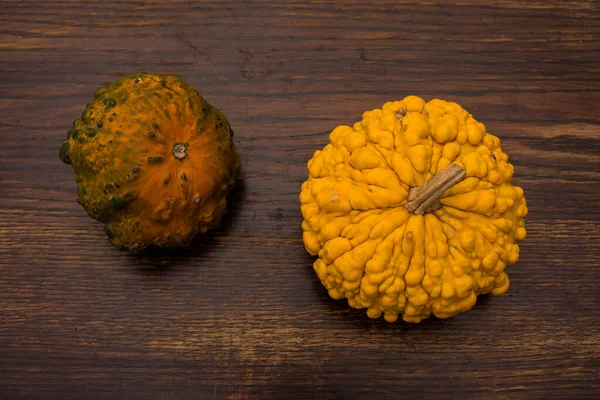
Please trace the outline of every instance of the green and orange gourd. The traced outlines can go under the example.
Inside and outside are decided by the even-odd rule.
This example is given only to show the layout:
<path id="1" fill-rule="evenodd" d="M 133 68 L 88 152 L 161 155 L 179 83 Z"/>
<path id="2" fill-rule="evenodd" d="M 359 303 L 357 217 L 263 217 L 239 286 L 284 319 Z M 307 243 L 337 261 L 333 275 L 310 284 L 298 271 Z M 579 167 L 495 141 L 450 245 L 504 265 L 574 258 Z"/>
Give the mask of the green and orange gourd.
<path id="1" fill-rule="evenodd" d="M 193 88 L 178 77 L 138 73 L 126 76 L 98 90 L 94 99 L 75 122 L 59 152 L 62 161 L 73 166 L 78 184 L 78 201 L 91 217 L 105 224 L 105 231 L 111 242 L 120 249 L 138 251 L 152 245 L 162 247 L 179 247 L 188 244 L 195 235 L 217 225 L 226 211 L 227 195 L 234 184 L 241 163 L 233 142 L 233 131 L 224 115 L 208 103 Z"/>

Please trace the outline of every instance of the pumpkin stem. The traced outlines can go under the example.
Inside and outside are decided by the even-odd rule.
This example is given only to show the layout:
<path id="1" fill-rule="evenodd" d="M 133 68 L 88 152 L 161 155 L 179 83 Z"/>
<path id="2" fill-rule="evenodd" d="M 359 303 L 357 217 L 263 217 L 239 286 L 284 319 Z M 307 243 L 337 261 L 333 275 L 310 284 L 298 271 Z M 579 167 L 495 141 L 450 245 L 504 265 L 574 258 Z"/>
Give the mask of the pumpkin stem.
<path id="1" fill-rule="evenodd" d="M 187 144 L 185 143 L 176 143 L 173 148 L 172 154 L 180 161 L 187 157 Z"/>
<path id="2" fill-rule="evenodd" d="M 451 164 L 440 172 L 435 175 L 420 187 L 414 187 L 410 189 L 406 206 L 409 212 L 420 215 L 441 208 L 441 204 L 439 203 L 439 199 L 443 194 L 447 190 L 463 179 L 466 173 L 464 169 L 459 164 Z"/>

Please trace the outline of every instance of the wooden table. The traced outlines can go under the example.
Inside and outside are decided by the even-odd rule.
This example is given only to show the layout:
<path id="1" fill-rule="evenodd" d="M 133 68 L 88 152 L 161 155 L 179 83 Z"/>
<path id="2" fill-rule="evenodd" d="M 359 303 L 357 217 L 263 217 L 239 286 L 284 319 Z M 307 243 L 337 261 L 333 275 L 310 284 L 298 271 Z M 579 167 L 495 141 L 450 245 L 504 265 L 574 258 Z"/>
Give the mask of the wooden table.
<path id="1" fill-rule="evenodd" d="M 600 397 L 600 4 L 596 1 L 460 1 L 453 3 L 389 1 L 134 1 L 128 2 L 3 0 L 0 8 L 0 398 L 15 399 L 227 399 L 327 399 L 472 398 L 579 399 Z M 324 146 L 333 127 L 358 121 L 362 112 L 410 94 L 457 101 L 498 136 L 516 169 L 514 183 L 524 188 L 530 208 L 520 261 L 508 269 L 512 284 L 507 296 L 482 296 L 472 311 L 449 320 L 430 319 L 418 325 L 369 320 L 363 310 L 350 310 L 345 302 L 331 300 L 315 275 L 301 239 L 298 193 L 313 151 Z M 100 223 L 89 218 L 77 203 L 73 170 L 58 160 L 58 150 L 72 124 L 100 85 L 139 70 L 180 75 L 227 115 L 235 130 L 244 170 L 224 225 L 180 251 L 127 254 L 110 246 Z"/>

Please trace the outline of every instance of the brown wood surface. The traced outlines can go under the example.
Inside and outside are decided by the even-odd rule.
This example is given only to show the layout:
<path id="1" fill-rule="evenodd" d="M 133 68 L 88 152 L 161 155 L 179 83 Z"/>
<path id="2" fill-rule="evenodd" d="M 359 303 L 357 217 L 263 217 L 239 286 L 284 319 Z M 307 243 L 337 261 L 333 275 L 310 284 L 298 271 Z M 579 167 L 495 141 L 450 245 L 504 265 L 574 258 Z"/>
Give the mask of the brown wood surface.
<path id="1" fill-rule="evenodd" d="M 319 399 L 471 398 L 581 399 L 600 398 L 600 4 L 596 1 L 463 1 L 441 3 L 374 0 L 339 2 L 294 0 L 272 1 L 50 1 L 2 0 L 0 12 L 0 398 L 15 399 L 206 399 L 314 398 Z M 430 319 L 418 325 L 369 320 L 363 310 L 350 310 L 345 302 L 331 300 L 317 279 L 302 243 L 298 194 L 312 152 L 326 144 L 331 128 L 359 120 L 362 112 L 410 94 L 457 101 L 499 136 L 516 169 L 514 183 L 524 188 L 530 209 L 519 263 L 508 268 L 512 284 L 507 296 L 481 297 L 473 311 L 448 320 Z M 73 169 L 58 160 L 58 150 L 72 124 L 100 85 L 137 71 L 180 75 L 230 118 L 243 164 L 243 178 L 233 197 L 229 215 L 221 227 L 181 251 L 126 254 L 110 246 L 100 223 L 89 218 L 77 203 Z"/>

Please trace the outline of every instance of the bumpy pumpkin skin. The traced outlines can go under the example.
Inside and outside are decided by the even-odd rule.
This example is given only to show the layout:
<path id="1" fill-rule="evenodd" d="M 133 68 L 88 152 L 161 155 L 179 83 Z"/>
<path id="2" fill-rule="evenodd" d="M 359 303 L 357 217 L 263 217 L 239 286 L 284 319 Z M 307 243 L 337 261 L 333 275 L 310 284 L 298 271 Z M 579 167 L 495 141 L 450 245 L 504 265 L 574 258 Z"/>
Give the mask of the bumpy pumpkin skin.
<path id="1" fill-rule="evenodd" d="M 97 91 L 95 98 L 76 121 L 60 151 L 60 160 L 73 166 L 78 184 L 78 201 L 91 217 L 106 224 L 105 231 L 111 242 L 120 249 L 138 251 L 152 245 L 163 247 L 177 247 L 187 245 L 197 232 L 204 232 L 219 223 L 226 209 L 226 195 L 234 184 L 240 164 L 232 139 L 233 131 L 223 114 L 204 100 L 193 88 L 177 77 L 140 73 L 127 76 Z"/>
<path id="2" fill-rule="evenodd" d="M 347 298 L 350 307 L 367 309 L 367 315 L 373 319 L 382 316 L 392 323 L 401 315 L 406 322 L 419 322 L 433 314 L 440 318 L 447 318 L 473 308 L 478 294 L 490 293 L 498 296 L 508 290 L 509 280 L 504 267 L 519 260 L 519 247 L 514 242 L 526 236 L 523 218 L 528 211 L 522 189 L 511 185 L 513 169 L 496 136 L 487 133 L 485 127 L 457 104 L 436 99 L 426 103 L 420 97 L 410 96 L 403 100 L 386 103 L 382 108 L 363 113 L 363 120 L 351 126 L 339 126 L 330 133 L 330 144 L 315 152 L 308 164 L 309 178 L 303 183 L 300 196 L 304 245 L 309 253 L 319 257 L 313 264 L 317 275 L 334 299 Z M 406 207 L 409 190 L 422 185 L 453 162 L 466 170 L 465 178 L 443 193 L 439 201 L 441 208 L 421 215 L 410 214 Z"/>

